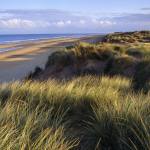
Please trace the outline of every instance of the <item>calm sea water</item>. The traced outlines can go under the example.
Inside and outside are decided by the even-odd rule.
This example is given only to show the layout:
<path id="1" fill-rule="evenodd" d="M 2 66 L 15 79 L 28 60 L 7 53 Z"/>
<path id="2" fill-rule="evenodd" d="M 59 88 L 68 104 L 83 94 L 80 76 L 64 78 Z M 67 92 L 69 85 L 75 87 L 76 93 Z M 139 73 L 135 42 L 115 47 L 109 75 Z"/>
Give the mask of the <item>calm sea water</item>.
<path id="1" fill-rule="evenodd" d="M 85 36 L 85 34 L 20 34 L 18 35 L 0 35 L 0 44 L 14 42 L 28 41 L 33 40 L 48 39 L 63 37 L 78 37 Z"/>
<path id="2" fill-rule="evenodd" d="M 82 37 L 88 34 L 20 34 L 18 35 L 0 35 L 0 44 L 6 44 L 16 42 L 30 41 L 34 41 L 38 40 L 47 39 L 59 38 L 66 37 Z M 0 48 L 0 53 L 4 52 L 18 49 L 18 47 L 12 47 L 8 48 Z"/>

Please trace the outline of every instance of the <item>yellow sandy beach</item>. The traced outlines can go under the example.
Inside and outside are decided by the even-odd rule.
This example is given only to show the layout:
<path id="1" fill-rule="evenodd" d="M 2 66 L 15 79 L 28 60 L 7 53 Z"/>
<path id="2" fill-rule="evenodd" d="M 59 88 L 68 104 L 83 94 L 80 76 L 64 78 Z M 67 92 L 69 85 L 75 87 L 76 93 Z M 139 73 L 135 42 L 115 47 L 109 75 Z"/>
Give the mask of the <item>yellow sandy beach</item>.
<path id="1" fill-rule="evenodd" d="M 91 40 L 91 37 L 86 37 L 88 38 L 64 38 L 54 39 L 35 41 L 22 42 L 16 43 L 6 44 L 2 44 L 0 45 L 0 49 L 3 48 L 13 48 L 16 50 L 13 50 L 5 52 L 1 52 L 0 55 L 0 82 L 7 82 L 15 80 L 19 80 L 23 78 L 32 71 L 33 71 L 36 66 L 44 67 L 45 64 L 49 55 L 53 52 L 68 45 L 70 45 L 80 40 L 84 41 L 85 40 Z"/>

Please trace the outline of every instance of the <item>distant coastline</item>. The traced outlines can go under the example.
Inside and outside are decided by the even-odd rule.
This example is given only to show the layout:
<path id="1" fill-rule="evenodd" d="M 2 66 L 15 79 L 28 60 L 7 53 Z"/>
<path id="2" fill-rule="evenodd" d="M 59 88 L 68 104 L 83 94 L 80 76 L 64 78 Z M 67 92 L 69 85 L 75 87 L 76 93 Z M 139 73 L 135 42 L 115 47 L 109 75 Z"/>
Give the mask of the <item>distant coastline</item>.
<path id="1" fill-rule="evenodd" d="M 18 44 L 26 42 L 32 42 L 41 41 L 55 39 L 72 38 L 80 38 L 90 36 L 97 35 L 95 34 L 17 34 L 19 35 L 13 34 L 15 35 L 11 34 L 13 35 L 0 35 L 0 53 L 6 52 L 19 49 L 22 47 L 18 46 L 20 47 L 1 47 L 1 45 L 16 44 Z"/>
<path id="2" fill-rule="evenodd" d="M 0 35 L 0 44 L 18 43 L 19 42 L 35 41 L 42 40 L 50 39 L 65 38 L 69 37 L 70 38 L 78 38 L 90 35 L 97 35 L 95 34 L 11 34 L 9 35 Z"/>

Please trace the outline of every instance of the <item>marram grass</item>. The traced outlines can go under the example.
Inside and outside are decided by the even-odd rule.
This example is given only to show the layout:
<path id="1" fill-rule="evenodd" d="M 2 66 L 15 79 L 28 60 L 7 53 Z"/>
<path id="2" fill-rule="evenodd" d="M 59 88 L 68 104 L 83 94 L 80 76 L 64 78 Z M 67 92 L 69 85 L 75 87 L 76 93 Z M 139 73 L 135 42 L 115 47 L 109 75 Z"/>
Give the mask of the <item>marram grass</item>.
<path id="1" fill-rule="evenodd" d="M 128 79 L 119 77 L 110 78 L 106 77 L 101 77 L 103 78 L 87 76 L 88 77 L 80 77 L 67 82 L 60 82 L 53 80 L 41 83 L 28 81 L 29 82 L 18 82 L 0 85 L 0 99 L 1 103 L 0 108 L 0 149 L 17 150 L 44 150 L 105 150 L 109 149 L 114 150 L 150 150 L 150 92 L 146 95 L 139 93 L 134 93 L 131 88 L 131 83 Z"/>

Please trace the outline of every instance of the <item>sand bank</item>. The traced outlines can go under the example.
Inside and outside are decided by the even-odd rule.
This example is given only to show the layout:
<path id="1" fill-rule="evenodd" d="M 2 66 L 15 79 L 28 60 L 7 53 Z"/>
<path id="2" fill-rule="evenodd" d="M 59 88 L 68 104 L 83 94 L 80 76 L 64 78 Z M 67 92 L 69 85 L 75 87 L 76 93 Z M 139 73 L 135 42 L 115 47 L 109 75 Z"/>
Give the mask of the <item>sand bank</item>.
<path id="1" fill-rule="evenodd" d="M 12 48 L 14 49 L 10 51 L 0 52 L 0 82 L 7 82 L 15 80 L 20 80 L 22 79 L 28 74 L 32 71 L 33 71 L 36 66 L 44 67 L 49 55 L 53 52 L 61 49 L 65 47 L 66 46 L 71 45 L 79 41 L 93 40 L 93 37 L 85 37 L 83 38 L 65 38 L 44 40 L 34 41 L 22 42 L 16 43 L 2 44 L 0 45 L 0 49 L 7 49 Z"/>

